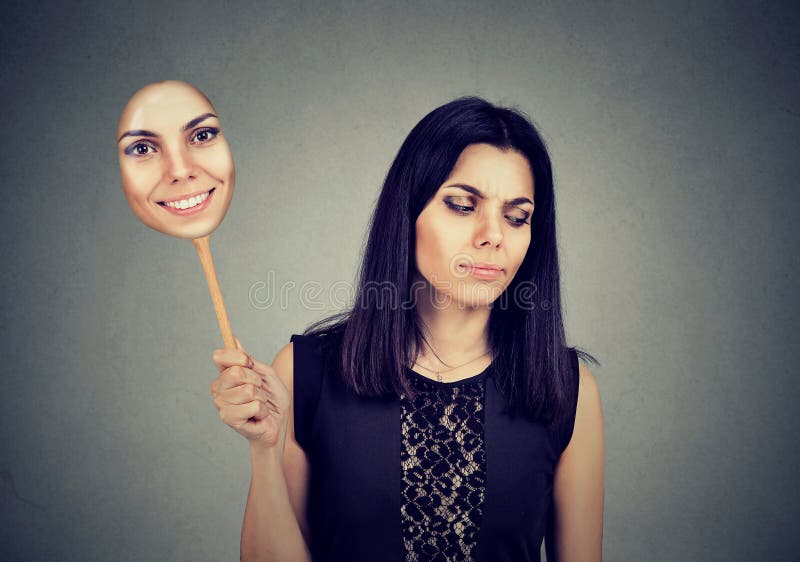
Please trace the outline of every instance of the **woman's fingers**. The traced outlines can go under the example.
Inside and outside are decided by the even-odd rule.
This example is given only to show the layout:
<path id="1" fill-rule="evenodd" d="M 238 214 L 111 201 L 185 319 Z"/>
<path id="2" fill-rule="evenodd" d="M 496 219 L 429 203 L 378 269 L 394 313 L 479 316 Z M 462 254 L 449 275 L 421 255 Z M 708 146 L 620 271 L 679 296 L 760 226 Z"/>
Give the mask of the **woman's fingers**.
<path id="1" fill-rule="evenodd" d="M 269 373 L 275 373 L 272 369 L 271 365 L 258 360 L 250 355 L 249 354 L 239 339 L 235 337 L 235 341 L 237 346 L 237 350 L 245 353 L 250 362 L 249 367 L 257 372 L 262 375 L 266 375 Z"/>
<path id="2" fill-rule="evenodd" d="M 243 384 L 217 393 L 214 399 L 215 404 L 219 409 L 227 405 L 239 405 L 255 401 L 259 401 L 263 403 L 268 403 L 272 401 L 265 389 L 259 385 Z"/>
<path id="3" fill-rule="evenodd" d="M 252 364 L 252 359 L 244 350 L 221 348 L 213 351 L 212 358 L 217 368 L 220 372 L 231 366 L 239 366 L 247 368 L 250 368 Z"/>
<path id="4" fill-rule="evenodd" d="M 265 375 L 275 372 L 270 365 L 256 359 L 247 353 L 237 338 L 236 341 L 240 349 L 228 349 L 222 348 L 214 351 L 212 357 L 215 364 L 219 372 L 223 371 L 227 368 L 234 366 L 238 366 L 251 369 L 257 372 L 261 375 Z"/>
<path id="5" fill-rule="evenodd" d="M 211 383 L 210 390 L 211 394 L 216 397 L 219 393 L 240 385 L 247 384 L 253 385 L 259 387 L 264 381 L 264 377 L 252 370 L 239 366 L 233 366 L 226 369 Z"/>
<path id="6" fill-rule="evenodd" d="M 263 402 L 257 401 L 253 401 L 245 404 L 233 405 L 228 405 L 219 411 L 220 417 L 224 423 L 237 430 L 247 423 L 252 417 L 257 421 L 263 419 L 268 414 L 268 408 Z"/>
<path id="7" fill-rule="evenodd" d="M 257 373 L 263 377 L 275 374 L 275 372 L 272 366 L 257 359 L 252 358 L 253 365 L 252 369 Z"/>
<path id="8" fill-rule="evenodd" d="M 213 352 L 213 359 L 220 375 L 210 384 L 210 390 L 222 421 L 250 440 L 261 440 L 269 446 L 275 446 L 285 434 L 290 404 L 290 395 L 272 367 L 251 357 L 236 337 L 236 349 L 218 349 Z"/>

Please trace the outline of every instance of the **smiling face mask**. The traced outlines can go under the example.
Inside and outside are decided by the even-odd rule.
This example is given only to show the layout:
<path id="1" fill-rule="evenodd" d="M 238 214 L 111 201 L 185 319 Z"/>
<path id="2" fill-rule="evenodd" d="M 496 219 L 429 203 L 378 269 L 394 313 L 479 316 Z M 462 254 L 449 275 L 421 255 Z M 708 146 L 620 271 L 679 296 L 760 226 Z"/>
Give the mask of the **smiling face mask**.
<path id="1" fill-rule="evenodd" d="M 231 202 L 235 183 L 235 171 L 233 159 L 214 107 L 202 92 L 190 84 L 177 81 L 165 81 L 148 85 L 134 94 L 123 110 L 117 129 L 117 145 L 123 189 L 128 202 L 135 215 L 146 225 L 160 232 L 180 238 L 195 239 L 207 236 L 221 223 Z"/>

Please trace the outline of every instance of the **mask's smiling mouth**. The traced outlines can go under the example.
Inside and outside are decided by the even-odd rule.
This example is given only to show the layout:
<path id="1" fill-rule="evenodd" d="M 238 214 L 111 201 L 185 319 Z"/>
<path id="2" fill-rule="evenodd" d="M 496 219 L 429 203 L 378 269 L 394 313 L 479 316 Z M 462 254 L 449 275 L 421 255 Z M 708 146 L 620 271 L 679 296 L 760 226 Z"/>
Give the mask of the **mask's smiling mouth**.
<path id="1" fill-rule="evenodd" d="M 157 203 L 168 211 L 174 214 L 183 215 L 194 214 L 206 208 L 212 199 L 212 195 L 216 188 L 211 188 L 209 191 L 203 192 L 186 197 L 170 200 L 160 201 Z"/>

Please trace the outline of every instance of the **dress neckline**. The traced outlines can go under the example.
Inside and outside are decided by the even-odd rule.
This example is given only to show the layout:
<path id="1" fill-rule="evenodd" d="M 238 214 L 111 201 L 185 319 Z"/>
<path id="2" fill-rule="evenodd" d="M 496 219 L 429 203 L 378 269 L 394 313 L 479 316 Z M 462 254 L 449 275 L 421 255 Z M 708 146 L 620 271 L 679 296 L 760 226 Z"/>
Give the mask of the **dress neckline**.
<path id="1" fill-rule="evenodd" d="M 454 381 L 443 381 L 441 382 L 421 374 L 408 367 L 406 369 L 407 373 L 411 374 L 415 378 L 424 382 L 440 387 L 451 387 L 476 383 L 488 377 L 494 362 L 493 360 L 483 371 L 475 375 Z"/>

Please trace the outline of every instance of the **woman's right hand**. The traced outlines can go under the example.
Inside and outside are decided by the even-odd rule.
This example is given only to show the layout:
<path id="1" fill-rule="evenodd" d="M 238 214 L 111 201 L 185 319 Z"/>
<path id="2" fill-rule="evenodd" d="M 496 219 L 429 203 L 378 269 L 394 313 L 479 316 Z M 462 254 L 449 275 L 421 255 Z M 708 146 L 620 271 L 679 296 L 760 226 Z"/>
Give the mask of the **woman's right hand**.
<path id="1" fill-rule="evenodd" d="M 220 374 L 212 383 L 210 389 L 216 407 L 223 422 L 245 437 L 254 445 L 271 448 L 284 444 L 290 408 L 290 394 L 271 366 L 250 357 L 240 342 L 236 339 L 237 349 L 216 349 L 213 354 L 213 360 Z"/>

